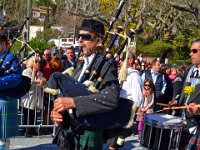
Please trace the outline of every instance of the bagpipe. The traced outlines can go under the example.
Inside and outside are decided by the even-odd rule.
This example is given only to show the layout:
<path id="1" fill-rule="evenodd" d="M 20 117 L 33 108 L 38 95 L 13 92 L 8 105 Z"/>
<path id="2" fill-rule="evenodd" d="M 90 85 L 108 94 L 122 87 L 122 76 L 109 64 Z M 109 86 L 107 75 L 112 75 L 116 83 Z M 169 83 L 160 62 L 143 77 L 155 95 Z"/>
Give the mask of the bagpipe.
<path id="1" fill-rule="evenodd" d="M 16 36 L 14 37 L 13 38 L 11 42 L 12 44 L 4 53 L 0 60 L 0 77 L 6 76 L 10 74 L 16 70 L 23 62 L 27 60 L 31 57 L 36 53 L 28 44 L 29 43 L 23 43 L 23 44 L 19 50 L 14 54 L 13 54 L 9 60 L 4 63 L 5 60 L 8 54 L 10 54 L 10 50 L 13 44 L 17 41 L 19 41 L 17 38 L 23 29 L 24 26 L 29 19 L 30 18 L 26 18 L 18 30 Z M 17 98 L 21 98 L 23 96 L 30 90 L 31 84 L 31 79 L 25 76 L 22 76 L 22 80 L 20 84 L 15 87 L 11 88 L 3 89 L 0 90 L 0 95 L 5 96 Z M 19 56 L 21 52 L 23 52 L 26 46 L 29 46 L 31 49 L 32 50 L 30 54 L 26 57 L 19 61 L 18 62 L 18 63 L 11 67 L 13 61 L 18 60 L 18 56 Z"/>
<path id="2" fill-rule="evenodd" d="M 114 18 L 111 22 L 107 32 L 104 36 L 100 46 L 88 68 L 86 70 L 83 76 L 84 83 L 79 82 L 68 74 L 64 74 L 56 72 L 52 75 L 48 81 L 48 88 L 45 89 L 46 92 L 51 94 L 55 96 L 59 94 L 63 96 L 68 97 L 87 96 L 99 92 L 98 89 L 103 81 L 109 69 L 113 64 L 115 62 L 115 58 L 106 60 L 106 52 L 103 56 L 98 64 L 98 66 L 92 71 L 93 66 L 96 60 L 99 56 L 102 48 L 112 28 L 114 23 L 118 17 L 125 2 L 126 1 L 122 0 L 115 14 Z M 136 110 L 137 104 L 130 100 L 124 98 L 120 98 L 117 108 L 111 111 L 98 114 L 92 114 L 81 117 L 73 118 L 74 119 L 81 123 L 86 122 L 90 126 L 97 129 L 106 129 L 121 128 L 123 127 L 128 128 L 132 126 L 133 122 L 133 114 Z M 117 51 L 115 55 L 116 56 L 120 55 L 124 48 L 128 43 L 128 42 L 135 33 L 135 31 L 131 29 L 129 32 L 128 36 L 125 36 L 125 40 L 121 46 Z M 106 51 L 107 53 L 111 50 L 113 46 L 115 41 L 120 34 L 118 34 L 122 31 L 122 27 L 118 27 L 117 31 L 112 38 Z M 103 74 L 100 74 L 102 68 L 106 63 L 106 68 Z"/>

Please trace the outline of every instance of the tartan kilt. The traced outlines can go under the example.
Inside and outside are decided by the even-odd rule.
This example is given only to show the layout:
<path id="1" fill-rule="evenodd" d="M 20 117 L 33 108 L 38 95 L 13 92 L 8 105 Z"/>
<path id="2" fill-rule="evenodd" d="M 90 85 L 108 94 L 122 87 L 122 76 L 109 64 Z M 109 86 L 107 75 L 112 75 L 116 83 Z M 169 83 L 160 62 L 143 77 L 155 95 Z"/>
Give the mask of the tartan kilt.
<path id="1" fill-rule="evenodd" d="M 16 99 L 4 100 L 0 99 L 0 138 L 8 138 L 14 136 L 16 136 L 18 133 L 18 116 L 17 111 L 18 113 L 17 106 L 17 101 Z"/>
<path id="2" fill-rule="evenodd" d="M 193 135 L 189 133 L 188 132 L 183 130 L 181 134 L 181 136 L 179 146 L 179 150 L 185 150 L 187 146 L 189 143 L 189 141 Z"/>
<path id="3" fill-rule="evenodd" d="M 76 147 L 76 150 L 102 150 L 103 148 L 103 143 L 102 130 L 84 130 L 82 136 L 81 134 L 78 140 L 77 137 L 75 141 L 76 145 L 80 145 L 78 146 L 79 148 Z"/>
<path id="4" fill-rule="evenodd" d="M 195 135 L 194 134 L 190 140 L 188 145 L 186 149 L 189 150 L 200 150 L 200 130 L 199 128 L 197 132 Z"/>

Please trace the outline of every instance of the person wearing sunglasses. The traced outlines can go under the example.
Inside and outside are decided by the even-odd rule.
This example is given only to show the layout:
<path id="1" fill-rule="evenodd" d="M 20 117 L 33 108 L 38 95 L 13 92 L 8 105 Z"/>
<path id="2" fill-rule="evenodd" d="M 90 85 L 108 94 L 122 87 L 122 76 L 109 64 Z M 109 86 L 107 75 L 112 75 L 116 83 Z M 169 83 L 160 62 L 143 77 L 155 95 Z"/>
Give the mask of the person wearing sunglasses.
<path id="1" fill-rule="evenodd" d="M 154 96 L 154 85 L 152 81 L 153 80 L 147 79 L 145 79 L 144 82 L 142 92 L 142 102 L 140 107 L 138 111 L 139 113 L 136 118 L 136 121 L 138 121 L 138 133 L 139 137 L 141 137 L 143 124 L 143 118 L 146 113 L 148 114 L 149 113 L 153 113 Z"/>
<path id="2" fill-rule="evenodd" d="M 154 111 L 158 111 L 158 110 L 162 109 L 162 107 L 155 104 L 159 102 L 160 103 L 168 103 L 169 99 L 168 102 L 165 96 L 166 91 L 167 87 L 167 82 L 166 82 L 164 74 L 160 73 L 160 67 L 161 69 L 160 61 L 156 58 L 154 58 L 151 63 L 151 69 L 149 70 L 145 70 L 143 74 L 142 73 L 142 77 L 143 83 L 145 79 L 151 79 L 153 81 L 155 88 L 155 96 L 154 107 Z"/>
<path id="3" fill-rule="evenodd" d="M 119 95 L 119 89 L 120 89 L 117 77 L 117 66 L 114 62 L 109 69 L 105 77 L 103 82 L 100 86 L 99 93 L 89 95 L 89 96 L 64 97 L 55 98 L 53 111 L 51 113 L 51 117 L 53 121 L 54 121 L 56 125 L 60 122 L 63 122 L 63 118 L 62 113 L 67 110 L 73 109 L 73 116 L 77 116 L 81 117 L 82 116 L 102 113 L 110 111 L 117 107 Z M 96 20 L 90 19 L 84 19 L 80 28 L 79 34 L 78 34 L 77 38 L 84 60 L 79 62 L 78 63 L 76 69 L 75 67 L 73 78 L 80 82 L 84 82 L 83 77 L 85 71 L 92 61 L 94 57 L 94 53 L 99 49 L 99 45 L 101 44 L 102 38 L 104 34 L 104 26 L 102 22 Z M 80 127 L 70 124 L 71 128 L 76 128 L 76 137 L 72 137 L 72 141 L 76 141 L 75 144 L 75 148 L 83 150 L 102 150 L 103 142 L 102 130 L 89 126 L 86 121 L 86 125 Z M 102 57 L 98 56 L 93 65 L 93 69 L 97 66 L 100 61 Z M 100 71 L 100 76 L 105 70 L 106 62 L 101 72 Z M 74 88 L 72 84 L 70 88 Z M 73 132 L 69 130 L 69 134 Z M 70 145 L 73 147 L 73 144 Z"/>
<path id="4" fill-rule="evenodd" d="M 200 73 L 199 75 L 200 69 L 200 39 L 196 39 L 198 40 L 192 41 L 189 55 L 191 59 L 192 64 L 194 64 L 189 68 L 191 69 L 186 70 L 183 77 L 183 81 L 182 92 L 179 94 L 181 95 L 179 100 L 174 100 L 169 103 L 171 105 L 180 105 L 178 106 L 186 105 L 187 109 L 185 110 L 181 110 L 177 112 L 177 115 L 181 116 L 182 118 L 185 122 L 181 136 L 179 147 L 181 149 L 199 149 L 200 147 L 200 107 L 196 106 L 200 104 Z M 187 91 L 186 93 L 186 88 L 190 88 L 191 89 L 189 93 Z"/>

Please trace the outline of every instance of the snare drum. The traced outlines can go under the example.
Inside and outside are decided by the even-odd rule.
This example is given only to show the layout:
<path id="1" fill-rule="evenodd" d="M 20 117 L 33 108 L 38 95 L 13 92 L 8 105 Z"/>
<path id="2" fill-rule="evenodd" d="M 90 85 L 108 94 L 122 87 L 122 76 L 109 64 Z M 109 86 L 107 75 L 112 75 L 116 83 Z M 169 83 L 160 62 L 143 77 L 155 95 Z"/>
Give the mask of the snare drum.
<path id="1" fill-rule="evenodd" d="M 148 149 L 159 150 L 177 150 L 179 145 L 181 134 L 183 123 L 180 117 L 173 116 L 165 114 L 146 114 L 144 117 L 143 126 L 143 130 L 140 143 L 141 145 L 142 146 Z"/>

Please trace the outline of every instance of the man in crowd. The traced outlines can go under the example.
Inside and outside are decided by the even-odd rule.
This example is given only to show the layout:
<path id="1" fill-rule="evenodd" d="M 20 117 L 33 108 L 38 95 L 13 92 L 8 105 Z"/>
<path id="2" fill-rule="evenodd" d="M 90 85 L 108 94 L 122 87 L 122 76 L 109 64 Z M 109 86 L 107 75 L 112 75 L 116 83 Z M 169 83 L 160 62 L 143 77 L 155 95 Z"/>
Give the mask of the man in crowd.
<path id="1" fill-rule="evenodd" d="M 113 63 L 109 69 L 105 78 L 99 89 L 101 91 L 98 93 L 89 95 L 89 96 L 65 97 L 60 97 L 56 99 L 54 103 L 54 107 L 51 113 L 52 120 L 54 121 L 56 125 L 60 122 L 64 122 L 63 121 L 62 113 L 67 110 L 72 109 L 76 112 L 75 115 L 81 116 L 93 114 L 106 112 L 112 110 L 117 107 L 118 102 L 119 90 L 119 84 L 117 78 L 117 66 Z M 100 22 L 96 20 L 89 19 L 85 19 L 82 23 L 78 36 L 78 41 L 82 52 L 84 56 L 84 62 L 80 62 L 76 69 L 74 74 L 74 78 L 83 83 L 82 78 L 86 69 L 90 64 L 94 58 L 94 54 L 98 49 L 103 37 L 104 33 L 104 25 Z M 76 141 L 76 149 L 93 150 L 102 150 L 103 141 L 102 136 L 102 130 L 98 130 L 93 128 L 89 126 L 87 126 L 78 129 Z M 96 67 L 99 62 L 100 58 L 98 57 L 92 67 Z M 104 64 L 102 71 L 99 73 L 102 74 L 106 66 Z"/>
<path id="2" fill-rule="evenodd" d="M 153 81 L 155 88 L 155 98 L 154 103 L 155 101 L 154 107 L 154 111 L 160 110 L 161 108 L 157 105 L 156 104 L 157 102 L 161 103 L 165 102 L 163 95 L 165 94 L 166 88 L 167 86 L 165 78 L 163 74 L 159 73 L 160 68 L 160 64 L 159 60 L 155 59 L 153 61 L 152 59 L 151 66 L 151 70 L 146 70 L 142 75 L 143 82 L 146 79 L 151 79 Z"/>
<path id="3" fill-rule="evenodd" d="M 133 65 L 135 61 L 135 55 L 131 52 L 129 52 L 128 56 L 128 60 L 124 59 L 126 58 L 126 52 L 124 52 L 120 61 L 120 67 L 121 69 L 126 60 L 127 61 L 128 67 L 128 75 L 126 81 L 123 82 L 121 86 L 122 86 L 122 88 L 120 92 L 120 95 L 121 97 L 129 99 L 137 103 L 137 106 L 140 107 L 142 99 L 142 90 L 143 82 L 140 76 L 140 72 L 134 69 L 133 70 Z"/>
<path id="4" fill-rule="evenodd" d="M 137 57 L 137 59 L 141 60 L 139 61 L 142 62 L 143 60 L 143 54 L 141 52 Z"/>
<path id="5" fill-rule="evenodd" d="M 51 60 L 51 54 L 50 50 L 46 49 L 43 54 L 43 57 L 40 61 L 40 70 L 43 74 L 44 78 L 48 81 L 48 80 L 53 72 L 53 70 L 50 64 Z"/>
<path id="6" fill-rule="evenodd" d="M 71 47 L 67 47 L 66 50 L 66 59 L 62 61 L 62 66 L 63 70 L 65 70 L 71 67 L 74 67 L 76 62 L 75 61 L 75 50 L 73 46 L 69 46 Z"/>
<path id="7" fill-rule="evenodd" d="M 191 60 L 193 65 L 190 69 L 186 70 L 186 71 L 183 77 L 183 81 L 184 81 L 180 98 L 179 100 L 173 100 L 168 104 L 173 105 L 177 104 L 181 106 L 186 104 L 187 108 L 185 111 L 184 109 L 178 112 L 178 115 L 182 117 L 184 121 L 184 126 L 181 137 L 179 147 L 180 150 L 189 149 L 199 149 L 200 147 L 200 107 L 196 106 L 200 104 L 200 53 L 200 39 L 196 39 L 198 40 L 193 41 L 191 46 L 190 53 Z M 189 91 L 189 93 L 187 89 L 191 89 Z"/>
<path id="8" fill-rule="evenodd" d="M 59 50 L 56 45 L 53 45 L 52 49 L 51 47 L 51 55 L 54 56 L 59 56 L 60 58 Z"/>
<path id="9" fill-rule="evenodd" d="M 43 57 L 40 61 L 39 64 L 40 62 L 40 72 L 44 73 L 43 74 L 43 76 L 46 80 L 47 81 L 48 81 L 53 72 L 53 69 L 51 65 L 50 64 L 52 58 L 51 57 L 51 51 L 48 49 L 46 49 L 43 53 Z M 44 115 L 43 113 L 44 117 L 44 122 L 45 124 L 49 124 L 50 120 L 50 116 L 48 115 L 51 115 L 47 113 L 49 112 L 48 109 L 51 108 L 52 108 L 52 102 L 49 101 L 49 94 L 45 93 L 44 94 Z M 46 129 L 45 129 L 46 131 L 48 130 Z"/>

